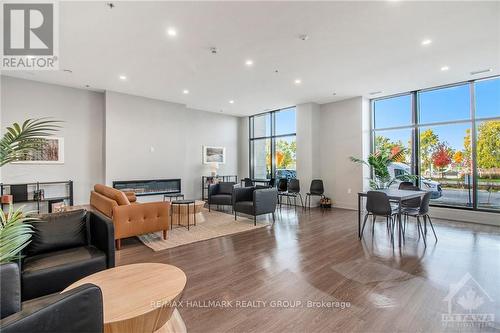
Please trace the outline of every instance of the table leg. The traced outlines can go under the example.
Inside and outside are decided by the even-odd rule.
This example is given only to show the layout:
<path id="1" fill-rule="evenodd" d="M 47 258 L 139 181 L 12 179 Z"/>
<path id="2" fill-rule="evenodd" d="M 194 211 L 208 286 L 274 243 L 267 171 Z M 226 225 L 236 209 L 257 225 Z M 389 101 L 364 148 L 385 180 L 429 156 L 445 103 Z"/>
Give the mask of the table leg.
<path id="1" fill-rule="evenodd" d="M 190 204 L 188 204 L 187 207 L 187 227 L 189 232 L 190 224 L 190 220 L 189 216 L 190 210 Z"/>
<path id="2" fill-rule="evenodd" d="M 401 217 L 402 213 L 401 208 L 401 198 L 398 202 L 398 235 L 399 237 L 398 244 L 400 248 L 401 246 L 402 231 L 401 226 Z"/>
<path id="3" fill-rule="evenodd" d="M 361 195 L 358 194 L 358 238 L 361 239 L 361 235 L 360 231 L 361 225 Z"/>

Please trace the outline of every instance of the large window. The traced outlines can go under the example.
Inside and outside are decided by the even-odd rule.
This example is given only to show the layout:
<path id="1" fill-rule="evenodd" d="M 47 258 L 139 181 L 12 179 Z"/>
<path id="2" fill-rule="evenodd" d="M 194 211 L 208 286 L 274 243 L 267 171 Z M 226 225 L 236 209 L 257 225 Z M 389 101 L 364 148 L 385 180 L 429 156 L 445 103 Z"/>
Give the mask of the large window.
<path id="1" fill-rule="evenodd" d="M 296 178 L 296 116 L 295 107 L 270 112 L 249 117 L 250 127 L 250 177 L 256 179 L 285 178 Z"/>
<path id="2" fill-rule="evenodd" d="M 372 149 L 376 151 L 389 150 L 396 146 L 405 148 L 406 153 L 389 168 L 396 173 L 399 169 L 419 176 L 420 187 L 424 190 L 432 192 L 432 205 L 496 211 L 500 210 L 500 77 L 488 78 L 444 87 L 423 90 L 386 98 L 372 100 L 372 136 L 373 140 Z"/>

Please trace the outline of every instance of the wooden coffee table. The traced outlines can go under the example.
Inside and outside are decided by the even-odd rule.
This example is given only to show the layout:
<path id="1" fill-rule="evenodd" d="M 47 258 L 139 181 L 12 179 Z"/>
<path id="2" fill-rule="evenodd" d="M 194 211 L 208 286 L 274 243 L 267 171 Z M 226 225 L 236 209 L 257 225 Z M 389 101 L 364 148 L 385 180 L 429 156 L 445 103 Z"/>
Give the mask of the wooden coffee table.
<path id="1" fill-rule="evenodd" d="M 63 291 L 70 290 L 86 283 L 90 283 L 100 287 L 103 297 L 104 323 L 104 332 L 109 333 L 144 332 L 185 332 L 186 328 L 179 313 L 172 303 L 179 300 L 186 284 L 187 278 L 183 271 L 176 267 L 171 265 L 152 263 L 142 263 L 116 267 L 90 275 L 72 284 Z"/>

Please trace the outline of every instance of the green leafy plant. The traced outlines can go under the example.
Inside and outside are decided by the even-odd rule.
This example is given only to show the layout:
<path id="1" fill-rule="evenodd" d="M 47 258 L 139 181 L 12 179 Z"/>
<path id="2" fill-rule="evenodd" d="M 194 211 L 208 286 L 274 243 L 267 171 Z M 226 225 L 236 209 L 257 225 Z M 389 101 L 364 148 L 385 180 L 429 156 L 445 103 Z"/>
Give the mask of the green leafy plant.
<path id="1" fill-rule="evenodd" d="M 15 123 L 5 129 L 5 133 L 0 140 L 0 167 L 20 159 L 25 155 L 34 152 L 38 149 L 40 137 L 49 136 L 58 130 L 60 121 L 52 120 L 45 118 L 28 119 L 21 124 Z M 23 206 L 14 211 L 13 205 L 9 204 L 8 212 L 0 211 L 0 264 L 16 260 L 20 257 L 20 253 L 29 243 L 31 238 L 32 228 L 30 224 L 25 222 L 36 219 L 28 216 L 22 212 Z"/>
<path id="2" fill-rule="evenodd" d="M 405 149 L 398 146 L 396 146 L 388 150 L 378 151 L 369 155 L 368 159 L 366 161 L 362 159 L 351 156 L 350 160 L 355 163 L 366 165 L 372 169 L 375 179 L 370 179 L 370 187 L 373 189 L 379 189 L 388 187 L 397 180 L 406 181 L 414 181 L 417 177 L 406 172 L 402 174 L 391 178 L 391 176 L 388 168 L 390 164 L 401 160 L 406 152 Z"/>
<path id="3" fill-rule="evenodd" d="M 20 159 L 27 154 L 36 151 L 40 137 L 49 136 L 58 130 L 60 121 L 51 120 L 46 118 L 41 118 L 37 119 L 28 119 L 21 124 L 15 123 L 8 127 L 7 127 L 4 135 L 0 140 L 0 167 Z"/>
<path id="4" fill-rule="evenodd" d="M 28 214 L 22 213 L 22 206 L 15 211 L 11 203 L 7 213 L 0 211 L 0 264 L 10 262 L 20 258 L 20 253 L 30 242 L 32 231 L 32 225 L 26 222 L 37 219 L 28 217 Z"/>

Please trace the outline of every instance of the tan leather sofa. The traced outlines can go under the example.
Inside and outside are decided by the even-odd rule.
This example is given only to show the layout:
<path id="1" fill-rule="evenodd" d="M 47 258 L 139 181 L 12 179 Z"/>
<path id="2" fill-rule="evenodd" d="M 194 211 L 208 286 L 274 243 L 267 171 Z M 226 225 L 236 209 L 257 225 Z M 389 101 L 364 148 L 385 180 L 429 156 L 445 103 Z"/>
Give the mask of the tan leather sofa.
<path id="1" fill-rule="evenodd" d="M 115 245 L 118 251 L 121 246 L 121 239 L 125 238 L 159 231 L 163 231 L 163 238 L 166 239 L 170 218 L 170 203 L 164 202 L 138 203 L 134 192 L 123 192 L 113 188 L 100 184 L 96 184 L 91 192 L 90 203 L 93 207 L 105 215 L 112 219 L 114 225 Z"/>

